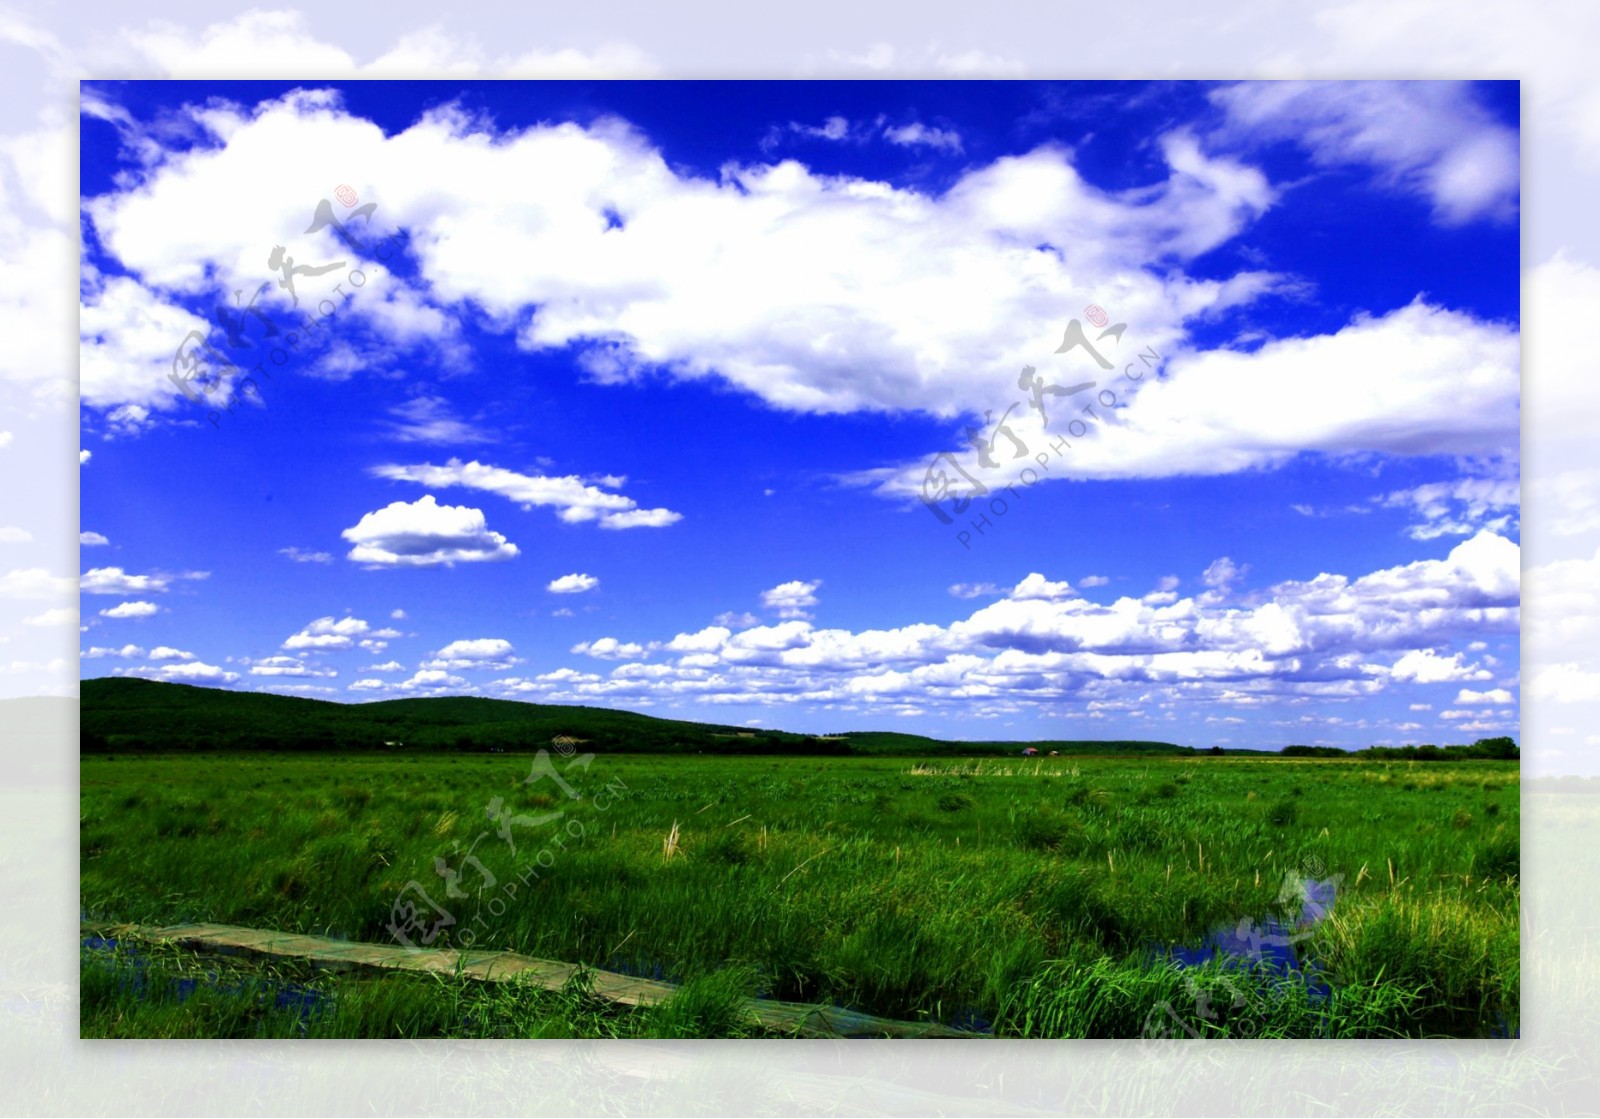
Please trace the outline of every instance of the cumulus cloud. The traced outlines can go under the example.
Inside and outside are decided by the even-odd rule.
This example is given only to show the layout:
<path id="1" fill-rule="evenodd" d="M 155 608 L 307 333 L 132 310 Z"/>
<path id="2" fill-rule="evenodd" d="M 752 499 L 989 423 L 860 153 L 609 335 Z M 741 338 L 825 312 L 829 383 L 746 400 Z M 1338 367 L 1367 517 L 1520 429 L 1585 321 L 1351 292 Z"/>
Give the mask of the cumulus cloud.
<path id="1" fill-rule="evenodd" d="M 948 624 L 916 623 L 885 630 L 820 629 L 800 617 L 740 631 L 719 624 L 652 643 L 603 640 L 575 646 L 575 652 L 630 661 L 603 675 L 568 670 L 496 681 L 490 689 L 551 700 L 628 703 L 692 699 L 699 703 L 808 704 L 890 711 L 913 704 L 926 711 L 1015 710 L 1028 703 L 1072 704 L 1090 718 L 1196 701 L 1237 707 L 1370 697 L 1384 691 L 1490 680 L 1492 673 L 1450 645 L 1517 631 L 1520 557 L 1517 545 L 1488 532 L 1457 545 L 1444 559 L 1421 560 L 1355 577 L 1323 573 L 1311 579 L 1284 581 L 1236 603 L 1162 590 L 1160 601 L 1125 596 L 1102 606 L 1063 589 L 1068 584 L 1034 573 L 1000 599 Z M 665 663 L 638 663 L 651 650 L 669 655 Z M 1489 703 L 1500 703 L 1503 687 L 1482 691 Z"/>
<path id="2" fill-rule="evenodd" d="M 356 617 L 338 618 L 327 616 L 315 620 L 285 640 L 281 648 L 288 650 L 302 649 L 309 650 L 340 650 L 352 648 L 356 639 L 369 631 L 369 623 Z"/>
<path id="3" fill-rule="evenodd" d="M 149 656 L 150 660 L 174 660 L 187 661 L 197 659 L 194 654 L 169 646 L 157 646 L 150 651 Z"/>
<path id="4" fill-rule="evenodd" d="M 152 616 L 159 612 L 160 608 L 152 603 L 144 601 L 129 601 L 110 608 L 99 611 L 100 616 L 115 619 L 143 618 Z"/>
<path id="5" fill-rule="evenodd" d="M 464 678 L 439 669 L 422 669 L 406 680 L 393 686 L 399 690 L 429 694 L 440 694 L 450 692 L 475 690 L 473 686 Z"/>
<path id="6" fill-rule="evenodd" d="M 173 579 L 205 579 L 209 573 L 204 572 L 191 572 L 178 575 L 159 574 L 137 575 L 128 573 L 119 567 L 105 567 L 88 570 L 80 577 L 80 589 L 82 593 L 116 595 L 157 593 L 166 591 Z"/>
<path id="7" fill-rule="evenodd" d="M 1500 688 L 1478 691 L 1470 689 L 1461 689 L 1454 702 L 1459 705 L 1485 705 L 1489 704 L 1502 705 L 1510 704 L 1515 701 L 1513 696 L 1508 690 Z"/>
<path id="8" fill-rule="evenodd" d="M 821 580 L 811 581 L 792 580 L 761 593 L 762 604 L 770 610 L 775 610 L 782 618 L 801 618 L 809 616 L 806 608 L 817 606 L 818 601 L 814 593 L 821 584 Z"/>
<path id="9" fill-rule="evenodd" d="M 432 659 L 423 663 L 423 669 L 443 671 L 479 668 L 503 669 L 519 662 L 513 655 L 514 648 L 511 642 L 498 638 L 458 639 L 437 650 Z"/>
<path id="10" fill-rule="evenodd" d="M 570 594 L 581 593 L 593 589 L 599 585 L 599 579 L 590 575 L 579 573 L 573 573 L 556 578 L 547 584 L 547 591 L 560 594 Z"/>
<path id="11" fill-rule="evenodd" d="M 639 509 L 636 501 L 575 476 L 552 477 L 523 474 L 473 461 L 466 464 L 452 457 L 446 464 L 384 465 L 372 469 L 375 476 L 420 483 L 431 488 L 458 486 L 495 493 L 519 504 L 526 511 L 538 506 L 556 507 L 560 519 L 567 523 L 597 522 L 602 528 L 661 527 L 680 521 L 682 515 L 665 509 Z M 621 482 L 607 477 L 604 482 Z"/>
<path id="12" fill-rule="evenodd" d="M 1485 529 L 1502 534 L 1517 527 L 1517 511 L 1520 507 L 1520 484 L 1518 478 L 1513 475 L 1492 477 L 1468 476 L 1446 482 L 1430 483 L 1390 493 L 1376 500 L 1381 507 L 1412 509 L 1422 520 L 1407 528 L 1407 535 L 1419 541 L 1450 535 L 1470 535 Z"/>
<path id="13" fill-rule="evenodd" d="M 383 215 L 408 231 L 417 262 L 413 297 L 452 312 L 470 307 L 528 351 L 575 350 L 594 379 L 611 383 L 659 373 L 683 380 L 718 379 L 777 408 L 797 412 L 919 411 L 951 418 L 983 407 L 1047 337 L 1061 336 L 1061 307 L 1075 305 L 1087 280 L 1120 293 L 1118 314 L 1144 325 L 1147 341 L 1165 350 L 1182 338 L 1187 320 L 1257 299 L 1285 279 L 1252 271 L 1208 280 L 1185 276 L 1182 264 L 1238 235 L 1273 204 L 1276 194 L 1259 170 L 1205 152 L 1196 137 L 1176 131 L 1155 139 L 1161 170 L 1136 186 L 1108 191 L 1086 181 L 1067 150 L 1053 144 L 970 168 L 939 195 L 858 176 L 816 173 L 794 160 L 722 167 L 712 178 L 675 166 L 640 130 L 614 118 L 504 130 L 452 106 L 432 110 L 408 127 L 388 132 L 349 113 L 334 92 L 302 90 L 247 110 L 219 103 L 193 110 L 185 124 L 214 142 L 159 156 L 141 181 L 88 201 L 89 215 L 106 250 L 153 287 L 211 296 L 237 286 L 278 230 L 306 221 L 291 200 L 326 192 L 317 167 L 351 164 L 384 186 Z M 924 125 L 896 135 L 949 145 L 951 138 Z M 143 370 L 127 374 L 126 394 L 150 395 Z M 663 520 L 665 514 L 640 512 L 612 523 Z"/>
<path id="14" fill-rule="evenodd" d="M 1069 439 L 1043 425 L 1035 411 L 1014 414 L 1008 425 L 1026 450 L 1022 456 L 1001 455 L 995 468 L 982 470 L 968 448 L 952 454 L 991 489 L 1052 479 L 1160 478 L 1189 475 L 1214 476 L 1280 465 L 1307 451 L 1337 457 L 1374 453 L 1398 456 L 1480 456 L 1512 461 L 1520 448 L 1520 340 L 1514 325 L 1481 321 L 1419 300 L 1383 315 L 1359 315 L 1337 333 L 1269 341 L 1253 350 L 1215 350 L 1168 355 L 1134 341 L 1126 355 L 1139 383 L 1107 378 L 1090 416 L 1075 416 L 1083 435 Z M 857 472 L 849 479 L 901 499 L 924 497 L 929 469 L 927 458 L 898 466 Z"/>
<path id="15" fill-rule="evenodd" d="M 624 643 L 610 637 L 605 637 L 593 641 L 583 642 L 573 646 L 571 651 L 576 654 L 586 655 L 600 659 L 631 659 L 645 656 L 649 650 L 637 643 Z"/>
<path id="16" fill-rule="evenodd" d="M 250 675 L 280 677 L 333 677 L 338 674 L 334 669 L 309 666 L 300 659 L 284 656 L 274 656 L 258 660 L 252 664 L 249 670 Z"/>
<path id="17" fill-rule="evenodd" d="M 1057 600 L 1072 597 L 1077 593 L 1067 581 L 1052 581 L 1037 573 L 1030 573 L 1011 590 L 1009 597 L 1013 600 L 1022 601 L 1031 599 L 1046 600 Z"/>
<path id="18" fill-rule="evenodd" d="M 357 525 L 343 531 L 342 537 L 354 545 L 347 557 L 370 568 L 413 566 L 452 566 L 457 563 L 504 560 L 519 555 L 519 549 L 499 533 L 488 530 L 483 512 L 471 507 L 439 505 L 430 493 L 413 502 L 396 501 L 384 508 L 364 515 Z"/>
<path id="19" fill-rule="evenodd" d="M 118 648 L 101 647 L 95 646 L 80 654 L 85 659 L 96 659 L 106 657 L 110 657 L 126 659 L 143 659 L 146 654 L 145 648 L 130 643 Z"/>
<path id="20" fill-rule="evenodd" d="M 104 546 L 110 543 L 107 537 L 97 532 L 89 531 L 82 531 L 79 535 L 80 546 L 86 547 L 95 546 Z"/>
<path id="21" fill-rule="evenodd" d="M 239 674 L 217 666 L 198 661 L 192 661 L 175 664 L 168 664 L 136 673 L 140 675 L 152 676 L 162 680 L 200 684 L 233 683 L 240 679 Z"/>
<path id="22" fill-rule="evenodd" d="M 1315 162 L 1325 166 L 1353 164 L 1372 168 L 1380 185 L 1427 199 L 1441 223 L 1455 225 L 1479 218 L 1509 219 L 1515 217 L 1520 179 L 1519 139 L 1515 129 L 1497 120 L 1478 100 L 1469 83 L 1432 81 L 1362 82 L 1310 82 L 1260 81 L 1221 87 L 1211 97 L 1227 114 L 1235 136 L 1257 142 L 1281 138 L 1302 144 Z"/>

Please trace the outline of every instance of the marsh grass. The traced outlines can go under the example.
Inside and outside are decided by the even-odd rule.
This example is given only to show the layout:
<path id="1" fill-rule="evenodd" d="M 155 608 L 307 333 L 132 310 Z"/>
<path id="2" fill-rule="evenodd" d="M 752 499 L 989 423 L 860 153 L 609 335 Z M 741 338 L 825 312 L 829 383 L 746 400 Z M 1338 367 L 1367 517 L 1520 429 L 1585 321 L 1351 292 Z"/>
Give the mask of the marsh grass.
<path id="1" fill-rule="evenodd" d="M 831 1002 L 894 1018 L 971 1016 L 1005 1032 L 1126 1028 L 1131 1020 L 1109 988 L 1094 987 L 1046 1012 L 1062 965 L 1112 980 L 1146 1002 L 1168 979 L 1148 979 L 1151 945 L 1197 944 L 1212 928 L 1280 911 L 1286 875 L 1340 878 L 1338 905 L 1310 944 L 1338 1000 L 1355 1000 L 1337 1028 L 1386 1033 L 1479 1032 L 1516 1013 L 1519 814 L 1515 763 L 1137 758 L 953 762 L 857 759 L 600 756 L 577 785 L 584 799 L 535 808 L 515 757 L 211 756 L 84 758 L 81 773 L 81 904 L 89 919 L 160 924 L 207 921 L 384 942 L 396 897 L 413 880 L 457 918 L 445 938 L 472 928 L 479 946 L 706 986 L 699 1020 L 727 1033 L 738 1025 L 712 1014 L 712 987 L 736 974 L 776 999 Z M 346 1036 L 427 1036 L 426 1029 L 461 1030 L 448 1013 L 380 1006 L 385 987 L 361 982 L 338 1003 Z M 563 820 L 540 831 L 514 828 L 515 856 L 493 830 L 484 806 L 497 795 L 518 812 L 562 810 Z M 601 1037 L 602 1022 L 535 997 L 524 1026 Z M 447 897 L 435 858 L 460 871 L 459 897 Z M 440 990 L 424 999 L 452 1007 L 467 994 Z M 1285 1010 L 1273 1028 L 1311 1028 Z M 212 1029 L 232 1030 L 219 1008 L 208 1012 Z M 469 848 L 495 883 L 462 861 Z M 85 1034 L 107 1026 L 85 1010 Z"/>

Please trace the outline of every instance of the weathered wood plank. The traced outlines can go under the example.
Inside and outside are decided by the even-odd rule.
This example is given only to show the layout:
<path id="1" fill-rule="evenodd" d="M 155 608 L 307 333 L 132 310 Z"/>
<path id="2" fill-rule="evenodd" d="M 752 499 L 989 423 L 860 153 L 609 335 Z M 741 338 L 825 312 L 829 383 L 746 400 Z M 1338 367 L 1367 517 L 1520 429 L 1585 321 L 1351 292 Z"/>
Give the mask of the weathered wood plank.
<path id="1" fill-rule="evenodd" d="M 178 945 L 198 951 L 235 951 L 263 956 L 301 960 L 325 967 L 353 967 L 459 975 L 490 982 L 517 980 L 559 991 L 579 967 L 504 951 L 440 949 L 411 950 L 399 945 L 362 943 L 308 935 L 215 924 L 190 924 L 160 927 L 120 924 L 92 927 L 96 935 Z M 934 1023 L 916 1023 L 877 1017 L 832 1006 L 750 999 L 747 1003 L 752 1020 L 768 1030 L 817 1037 L 955 1038 L 984 1036 Z M 595 995 L 626 1006 L 650 1006 L 668 999 L 679 989 L 676 984 L 634 977 L 599 969 L 589 969 Z"/>

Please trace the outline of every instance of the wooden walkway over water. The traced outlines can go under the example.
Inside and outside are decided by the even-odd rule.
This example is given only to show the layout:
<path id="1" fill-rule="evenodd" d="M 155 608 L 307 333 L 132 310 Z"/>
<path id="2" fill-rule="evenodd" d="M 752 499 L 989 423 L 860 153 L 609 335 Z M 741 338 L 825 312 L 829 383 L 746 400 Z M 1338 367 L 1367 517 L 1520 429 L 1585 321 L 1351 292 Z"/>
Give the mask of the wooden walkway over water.
<path id="1" fill-rule="evenodd" d="M 241 953 L 264 957 L 294 959 L 329 968 L 361 968 L 459 975 L 490 982 L 516 980 L 559 991 L 579 969 L 578 965 L 540 959 L 504 951 L 440 949 L 411 950 L 396 944 L 377 944 L 217 924 L 186 924 L 173 926 L 111 925 L 85 926 L 85 931 L 102 937 L 171 944 L 202 952 Z M 803 1004 L 753 998 L 747 1001 L 751 1020 L 771 1032 L 814 1037 L 945 1038 L 985 1036 L 933 1023 L 916 1023 L 876 1017 L 828 1005 Z M 598 996 L 625 1006 L 649 1006 L 666 1000 L 678 991 L 675 984 L 591 968 L 592 990 Z"/>

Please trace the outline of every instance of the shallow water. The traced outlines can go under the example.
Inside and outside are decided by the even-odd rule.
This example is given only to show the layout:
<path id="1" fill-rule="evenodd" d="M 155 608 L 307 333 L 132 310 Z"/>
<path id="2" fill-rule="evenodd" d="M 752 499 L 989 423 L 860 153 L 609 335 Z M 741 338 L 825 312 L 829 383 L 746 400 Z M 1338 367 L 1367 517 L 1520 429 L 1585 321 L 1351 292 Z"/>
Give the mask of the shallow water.
<path id="1" fill-rule="evenodd" d="M 302 1032 L 313 1016 L 332 1006 L 332 996 L 295 983 L 252 976 L 243 977 L 213 969 L 197 975 L 172 977 L 168 981 L 168 988 L 181 1004 L 202 987 L 230 994 L 254 994 L 264 998 L 270 997 L 278 1010 L 296 1010 Z M 150 990 L 149 956 L 136 948 L 119 945 L 117 939 L 90 935 L 80 938 L 81 948 L 89 952 L 116 953 L 119 970 L 126 970 L 122 981 L 136 995 L 145 996 Z"/>

